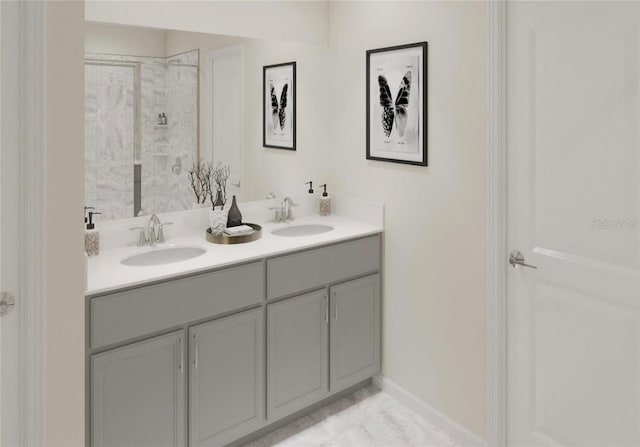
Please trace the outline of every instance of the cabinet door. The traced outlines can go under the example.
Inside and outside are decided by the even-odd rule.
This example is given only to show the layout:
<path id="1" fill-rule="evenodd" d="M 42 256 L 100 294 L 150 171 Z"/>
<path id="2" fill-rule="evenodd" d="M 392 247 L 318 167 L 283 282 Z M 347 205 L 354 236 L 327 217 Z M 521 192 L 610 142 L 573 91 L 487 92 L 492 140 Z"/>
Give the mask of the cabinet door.
<path id="1" fill-rule="evenodd" d="M 268 419 L 272 421 L 301 409 L 325 397 L 328 393 L 328 301 L 327 290 L 318 291 L 287 299 L 267 306 L 267 345 Z"/>
<path id="2" fill-rule="evenodd" d="M 196 326 L 190 329 L 190 446 L 219 446 L 236 439 L 260 427 L 264 421 L 264 317 L 261 308 Z"/>
<path id="3" fill-rule="evenodd" d="M 380 366 L 380 277 L 376 274 L 335 286 L 330 289 L 331 294 L 330 379 L 332 393 L 341 390 L 368 378 L 379 372 Z"/>
<path id="4" fill-rule="evenodd" d="M 92 406 L 91 419 L 92 447 L 120 447 L 125 446 L 148 447 L 172 447 L 185 445 L 185 418 L 184 337 L 183 330 L 91 356 L 92 358 Z"/>

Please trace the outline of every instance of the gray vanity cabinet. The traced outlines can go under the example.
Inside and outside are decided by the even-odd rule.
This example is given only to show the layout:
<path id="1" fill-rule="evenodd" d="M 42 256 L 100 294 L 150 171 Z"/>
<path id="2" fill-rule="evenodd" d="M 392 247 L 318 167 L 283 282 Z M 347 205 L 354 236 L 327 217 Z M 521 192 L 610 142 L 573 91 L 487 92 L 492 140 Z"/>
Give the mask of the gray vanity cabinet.
<path id="1" fill-rule="evenodd" d="M 260 308 L 196 326 L 189 329 L 190 349 L 190 446 L 221 446 L 261 427 L 264 421 L 264 326 L 262 309 Z"/>
<path id="2" fill-rule="evenodd" d="M 151 446 L 158 447 L 181 447 L 185 445 L 185 370 L 184 331 L 178 331 L 91 356 L 92 378 L 91 430 L 93 447 Z"/>
<path id="3" fill-rule="evenodd" d="M 379 274 L 369 276 L 330 287 L 331 322 L 330 327 L 330 374 L 331 392 L 337 392 L 368 378 L 376 374 L 380 369 L 380 279 Z"/>
<path id="4" fill-rule="evenodd" d="M 380 234 L 288 253 L 179 278 L 87 297 L 87 390 L 88 447 L 208 447 L 228 445 L 281 422 L 283 418 L 308 409 L 326 399 L 335 397 L 377 374 L 380 368 Z"/>
<path id="5" fill-rule="evenodd" d="M 267 373 L 268 389 L 267 396 L 268 417 L 271 422 L 312 404 L 320 400 L 328 394 L 328 297 L 326 288 L 320 290 L 286 299 L 267 306 Z"/>

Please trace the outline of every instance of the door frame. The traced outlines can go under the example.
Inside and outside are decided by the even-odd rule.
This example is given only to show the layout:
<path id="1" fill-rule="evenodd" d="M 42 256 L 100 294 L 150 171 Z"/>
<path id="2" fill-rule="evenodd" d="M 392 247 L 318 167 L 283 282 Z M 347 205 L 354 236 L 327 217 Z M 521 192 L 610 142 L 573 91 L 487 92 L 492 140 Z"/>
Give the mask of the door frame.
<path id="1" fill-rule="evenodd" d="M 205 88 L 208 93 L 205 103 L 205 108 L 204 113 L 207 118 L 209 126 L 206 127 L 204 147 L 206 152 L 203 157 L 202 148 L 202 143 L 199 147 L 199 156 L 206 161 L 213 161 L 215 149 L 214 146 L 214 131 L 213 120 L 215 119 L 213 101 L 213 65 L 215 61 L 230 56 L 239 56 L 241 69 L 240 82 L 241 86 L 239 99 L 241 107 L 240 114 L 240 120 L 243 117 L 245 108 L 245 80 L 244 76 L 245 60 L 245 47 L 244 42 L 232 45 L 214 49 L 208 51 L 203 56 L 201 52 L 200 64 L 205 84 Z M 242 185 L 244 174 L 242 169 L 244 157 L 242 149 L 240 150 L 239 159 L 240 171 L 237 173 L 239 177 L 240 185 Z M 245 138 L 244 133 L 241 131 L 239 144 L 240 148 L 244 148 Z M 242 196 L 242 186 L 240 186 L 240 193 Z M 200 110 L 202 113 L 202 106 Z"/>
<path id="2" fill-rule="evenodd" d="M 488 2 L 487 55 L 487 107 L 488 111 L 487 136 L 488 149 L 487 196 L 487 366 L 487 445 L 493 447 L 507 447 L 507 261 L 507 141 L 507 0 L 493 0 Z"/>
<path id="3" fill-rule="evenodd" d="M 22 445 L 26 447 L 44 446 L 45 340 L 45 232 L 46 226 L 45 199 L 46 137 L 45 104 L 45 65 L 46 47 L 45 42 L 46 2 L 19 2 L 17 6 L 19 18 L 17 22 L 9 25 L 9 32 L 18 39 L 19 54 L 16 66 L 2 67 L 3 70 L 17 70 L 19 80 L 17 113 L 19 117 L 20 126 L 18 138 L 19 164 L 19 241 L 19 290 L 15 291 L 18 298 L 15 312 L 18 312 L 18 349 L 20 354 L 19 367 L 20 374 L 18 412 L 20 420 L 18 430 Z"/>

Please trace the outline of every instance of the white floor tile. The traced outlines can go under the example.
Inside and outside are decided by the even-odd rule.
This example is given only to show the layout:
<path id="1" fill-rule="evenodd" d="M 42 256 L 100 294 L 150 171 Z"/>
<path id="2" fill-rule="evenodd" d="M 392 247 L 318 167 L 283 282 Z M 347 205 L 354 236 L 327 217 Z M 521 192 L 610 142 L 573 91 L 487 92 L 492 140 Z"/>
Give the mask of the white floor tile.
<path id="1" fill-rule="evenodd" d="M 250 443 L 245 447 L 455 447 L 454 443 L 441 431 L 385 393 L 371 385 L 293 422 Z"/>

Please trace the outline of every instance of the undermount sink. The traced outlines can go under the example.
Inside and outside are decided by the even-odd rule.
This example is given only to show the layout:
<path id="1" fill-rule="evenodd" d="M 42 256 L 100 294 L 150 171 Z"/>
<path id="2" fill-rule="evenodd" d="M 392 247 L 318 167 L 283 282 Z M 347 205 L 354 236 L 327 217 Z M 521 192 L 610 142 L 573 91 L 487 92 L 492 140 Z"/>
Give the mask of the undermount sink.
<path id="1" fill-rule="evenodd" d="M 128 266 L 154 266 L 180 262 L 200 256 L 206 253 L 206 249 L 199 247 L 190 247 L 185 246 L 181 247 L 172 247 L 154 250 L 130 256 L 122 260 L 121 263 Z"/>
<path id="2" fill-rule="evenodd" d="M 315 235 L 328 232 L 334 229 L 333 226 L 318 224 L 302 224 L 298 225 L 293 225 L 282 228 L 277 229 L 272 231 L 271 233 L 278 236 L 293 237 L 298 237 Z"/>

